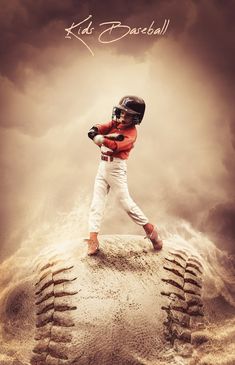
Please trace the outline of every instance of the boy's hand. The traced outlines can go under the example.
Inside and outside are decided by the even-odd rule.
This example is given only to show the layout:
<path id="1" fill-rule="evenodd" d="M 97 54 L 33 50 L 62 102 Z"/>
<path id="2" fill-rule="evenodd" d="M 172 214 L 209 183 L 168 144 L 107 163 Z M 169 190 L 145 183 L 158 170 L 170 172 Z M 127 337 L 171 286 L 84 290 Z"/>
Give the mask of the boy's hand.
<path id="1" fill-rule="evenodd" d="M 89 130 L 88 135 L 88 137 L 93 140 L 94 138 L 98 133 L 98 128 L 94 126 Z"/>
<path id="2" fill-rule="evenodd" d="M 100 134 L 96 135 L 93 139 L 94 143 L 98 145 L 99 146 L 101 146 L 103 144 L 104 140 L 105 137 L 102 135 L 98 135 Z"/>

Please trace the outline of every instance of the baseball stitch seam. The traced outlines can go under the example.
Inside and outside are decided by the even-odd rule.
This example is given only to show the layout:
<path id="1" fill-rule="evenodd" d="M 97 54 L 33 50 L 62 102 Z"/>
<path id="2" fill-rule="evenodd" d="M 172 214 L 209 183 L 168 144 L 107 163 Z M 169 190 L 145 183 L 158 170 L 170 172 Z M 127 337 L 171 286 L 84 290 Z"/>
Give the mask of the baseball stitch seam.
<path id="1" fill-rule="evenodd" d="M 165 258 L 166 261 L 163 268 L 169 273 L 174 274 L 162 279 L 162 281 L 166 283 L 168 290 L 160 292 L 162 295 L 168 296 L 168 305 L 161 308 L 167 312 L 167 319 L 164 323 L 166 327 L 165 335 L 167 340 L 173 345 L 174 345 L 175 340 L 179 340 L 184 343 L 191 343 L 191 339 L 192 329 L 197 325 L 198 319 L 203 316 L 201 295 L 202 281 L 201 279 L 202 275 L 202 266 L 196 257 L 192 255 L 188 255 L 185 251 L 178 250 L 173 252 L 169 252 L 170 255 Z"/>
<path id="2" fill-rule="evenodd" d="M 73 296 L 78 293 L 68 287 L 77 277 L 71 277 L 72 264 L 68 266 L 63 264 L 62 260 L 49 261 L 49 263 L 43 266 L 39 271 L 40 275 L 38 282 L 35 284 L 36 290 L 36 313 L 37 317 L 36 324 L 36 332 L 35 339 L 37 342 L 33 350 L 33 354 L 30 361 L 31 365 L 46 365 L 58 360 L 60 364 L 70 365 L 69 356 L 69 349 L 65 346 L 72 342 L 71 330 L 68 332 L 69 328 L 74 326 L 73 320 L 69 316 L 70 311 L 77 309 L 77 307 L 70 304 L 72 295 Z"/>

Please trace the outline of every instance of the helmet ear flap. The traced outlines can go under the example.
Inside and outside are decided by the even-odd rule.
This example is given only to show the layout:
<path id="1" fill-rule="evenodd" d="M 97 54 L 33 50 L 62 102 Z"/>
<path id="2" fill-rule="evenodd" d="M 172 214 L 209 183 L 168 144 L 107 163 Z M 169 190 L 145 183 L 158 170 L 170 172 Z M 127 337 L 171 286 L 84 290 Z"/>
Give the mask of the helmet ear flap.
<path id="1" fill-rule="evenodd" d="M 142 119 L 139 115 L 135 115 L 133 118 L 134 125 L 135 124 L 140 124 Z"/>

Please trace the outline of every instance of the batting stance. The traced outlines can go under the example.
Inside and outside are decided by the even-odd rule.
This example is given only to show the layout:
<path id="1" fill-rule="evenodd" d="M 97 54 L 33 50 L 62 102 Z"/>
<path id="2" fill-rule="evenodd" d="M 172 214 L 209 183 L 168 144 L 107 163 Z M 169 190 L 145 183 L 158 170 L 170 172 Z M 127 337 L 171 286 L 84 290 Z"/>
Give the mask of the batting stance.
<path id="1" fill-rule="evenodd" d="M 136 125 L 140 124 L 143 118 L 145 110 L 145 103 L 143 99 L 135 96 L 125 96 L 120 101 L 118 105 L 113 108 L 112 121 L 102 124 L 97 124 L 90 129 L 87 136 L 92 139 L 94 143 L 100 147 L 101 153 L 101 160 L 96 177 L 95 181 L 93 197 L 90 209 L 89 220 L 89 227 L 90 237 L 86 240 L 88 245 L 88 255 L 93 255 L 97 253 L 99 249 L 98 235 L 104 211 L 107 194 L 111 188 L 116 194 L 123 208 L 135 223 L 142 226 L 146 233 L 146 237 L 151 241 L 155 250 L 160 250 L 162 247 L 162 242 L 154 225 L 150 223 L 148 219 L 137 205 L 132 199 L 128 191 L 127 176 L 127 166 L 126 162 L 137 138 L 137 134 Z"/>

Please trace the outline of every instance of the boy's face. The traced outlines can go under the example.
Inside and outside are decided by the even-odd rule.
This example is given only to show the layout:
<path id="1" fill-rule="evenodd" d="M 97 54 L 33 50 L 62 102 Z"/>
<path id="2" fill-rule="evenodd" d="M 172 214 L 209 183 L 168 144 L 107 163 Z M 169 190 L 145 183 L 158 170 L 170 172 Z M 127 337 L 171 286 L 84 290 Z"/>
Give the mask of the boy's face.
<path id="1" fill-rule="evenodd" d="M 125 111 L 121 110 L 119 121 L 122 125 L 127 127 L 133 124 L 133 116 L 134 118 L 133 114 L 131 114 Z"/>

